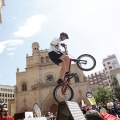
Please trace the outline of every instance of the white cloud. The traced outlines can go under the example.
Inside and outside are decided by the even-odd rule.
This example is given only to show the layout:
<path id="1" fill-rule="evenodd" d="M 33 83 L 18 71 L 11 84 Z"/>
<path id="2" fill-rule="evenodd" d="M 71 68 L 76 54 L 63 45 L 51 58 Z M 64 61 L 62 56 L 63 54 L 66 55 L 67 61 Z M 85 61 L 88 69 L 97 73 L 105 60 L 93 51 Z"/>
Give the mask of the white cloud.
<path id="1" fill-rule="evenodd" d="M 21 44 L 23 44 L 23 40 L 15 39 L 17 40 L 9 40 L 7 41 L 9 46 L 15 46 Z"/>
<path id="2" fill-rule="evenodd" d="M 15 18 L 17 17 L 12 17 L 13 20 L 17 19 Z"/>
<path id="3" fill-rule="evenodd" d="M 37 0 L 37 4 L 50 4 L 54 2 L 57 2 L 59 0 Z"/>
<path id="4" fill-rule="evenodd" d="M 21 26 L 17 32 L 16 32 L 12 34 L 16 37 L 30 37 L 34 35 L 36 33 L 40 31 L 41 31 L 42 25 L 45 20 L 46 22 L 47 17 L 42 15 L 35 15 L 37 16 L 33 16 L 30 18 L 22 25 Z"/>
<path id="5" fill-rule="evenodd" d="M 14 55 L 14 53 L 9 53 L 8 56 L 10 56 Z"/>
<path id="6" fill-rule="evenodd" d="M 15 40 L 8 40 L 0 42 L 0 54 L 4 52 L 5 49 L 10 50 L 10 49 L 13 50 L 14 49 L 15 51 L 15 48 L 14 47 L 18 45 L 23 44 L 25 42 L 22 40 L 17 39 Z M 9 48 L 12 46 L 14 48 Z M 7 47 L 8 47 L 8 48 L 7 49 Z"/>
<path id="7" fill-rule="evenodd" d="M 12 47 L 8 48 L 5 48 L 9 51 L 15 50 L 15 48 L 10 48 Z"/>
<path id="8" fill-rule="evenodd" d="M 4 51 L 5 47 L 3 43 L 1 41 L 0 43 L 0 54 Z"/>

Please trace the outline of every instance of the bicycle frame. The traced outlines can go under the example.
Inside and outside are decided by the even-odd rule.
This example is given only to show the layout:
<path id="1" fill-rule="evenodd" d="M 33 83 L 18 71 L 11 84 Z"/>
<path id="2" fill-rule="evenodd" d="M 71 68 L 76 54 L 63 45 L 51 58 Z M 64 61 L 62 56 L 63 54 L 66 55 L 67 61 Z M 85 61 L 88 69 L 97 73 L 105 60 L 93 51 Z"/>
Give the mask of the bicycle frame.
<path id="1" fill-rule="evenodd" d="M 66 92 L 69 81 L 69 79 L 71 79 L 73 76 L 71 78 L 66 78 L 64 74 L 64 77 L 61 90 L 62 94 L 66 94 L 64 93 Z M 77 61 L 77 59 L 71 59 L 70 57 L 69 68 L 69 72 L 71 67 L 71 62 L 73 61 Z"/>
<path id="2" fill-rule="evenodd" d="M 72 100 L 73 96 L 74 96 L 74 92 L 73 89 L 69 84 L 69 80 L 75 76 L 76 75 L 78 74 L 76 73 L 70 73 L 72 74 L 68 77 L 67 78 L 64 74 L 63 78 L 63 82 L 62 83 L 57 85 L 54 89 L 53 92 L 53 96 L 56 101 L 59 102 L 62 100 Z M 96 61 L 94 57 L 88 54 L 83 54 L 81 55 L 76 59 L 69 58 L 68 71 L 70 71 L 71 67 L 72 61 L 75 62 L 78 68 L 83 71 L 89 71 L 93 69 L 96 65 Z M 65 54 L 68 55 L 67 48 L 67 46 L 64 46 L 65 50 Z M 93 63 L 91 65 L 89 68 L 89 63 Z M 91 61 L 92 59 L 92 62 Z"/>
<path id="3" fill-rule="evenodd" d="M 66 92 L 69 81 L 73 76 L 70 78 L 66 78 L 64 74 L 64 77 L 61 90 L 62 94 L 64 94 Z M 86 64 L 88 62 L 85 60 L 74 59 L 70 58 L 69 67 L 69 72 L 71 67 L 71 63 L 72 61 L 75 62 L 82 61 L 83 63 L 81 64 Z M 65 51 L 65 54 L 68 55 L 67 48 L 67 46 L 64 47 Z"/>

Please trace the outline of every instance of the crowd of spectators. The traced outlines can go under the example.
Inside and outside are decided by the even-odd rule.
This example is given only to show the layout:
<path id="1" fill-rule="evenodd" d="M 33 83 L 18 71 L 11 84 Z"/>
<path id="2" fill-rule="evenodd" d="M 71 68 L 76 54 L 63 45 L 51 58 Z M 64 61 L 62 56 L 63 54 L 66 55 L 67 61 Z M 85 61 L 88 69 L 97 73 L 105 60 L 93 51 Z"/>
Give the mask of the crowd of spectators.
<path id="1" fill-rule="evenodd" d="M 52 112 L 48 112 L 47 117 L 46 115 L 47 119 L 48 120 L 56 120 L 57 111 L 55 115 L 54 116 Z"/>
<path id="2" fill-rule="evenodd" d="M 97 105 L 88 106 L 86 105 L 82 107 L 81 108 L 81 109 L 87 120 L 120 120 L 120 103 L 118 99 L 113 100 L 109 98 L 106 104 L 105 104 L 102 102 L 101 102 Z M 104 117 L 108 116 L 107 117 L 107 118 Z M 97 119 L 94 119 L 95 118 Z M 110 119 L 107 119 L 108 118 Z"/>

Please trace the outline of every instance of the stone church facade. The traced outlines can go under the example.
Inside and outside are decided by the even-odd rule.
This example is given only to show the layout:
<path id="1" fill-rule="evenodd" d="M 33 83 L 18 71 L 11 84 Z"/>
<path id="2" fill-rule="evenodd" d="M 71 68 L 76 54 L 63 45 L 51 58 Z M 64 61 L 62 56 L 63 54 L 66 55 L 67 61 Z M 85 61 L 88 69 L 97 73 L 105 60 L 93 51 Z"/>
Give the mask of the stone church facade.
<path id="1" fill-rule="evenodd" d="M 27 111 L 31 111 L 33 109 L 33 105 L 36 103 L 40 106 L 42 114 L 43 115 L 47 114 L 48 111 L 55 113 L 57 109 L 57 102 L 54 100 L 53 95 L 53 91 L 56 85 L 57 85 L 56 82 L 58 78 L 60 69 L 60 66 L 55 65 L 49 58 L 48 55 L 48 51 L 46 50 L 40 50 L 40 48 L 39 43 L 35 42 L 32 45 L 32 56 L 30 56 L 26 55 L 26 66 L 25 71 L 22 72 L 21 73 L 17 67 L 16 78 L 16 83 L 15 98 L 14 102 L 15 110 L 16 113 Z M 86 82 L 85 77 L 82 71 L 78 68 L 76 64 L 72 64 L 71 67 L 71 72 L 77 73 L 78 76 L 71 79 L 70 81 L 70 85 L 73 89 L 74 93 L 74 96 L 72 100 L 73 101 L 77 102 L 79 105 L 81 102 L 83 99 L 86 104 L 89 104 L 88 100 L 86 98 L 86 92 L 87 92 L 89 88 L 88 86 L 88 82 Z"/>

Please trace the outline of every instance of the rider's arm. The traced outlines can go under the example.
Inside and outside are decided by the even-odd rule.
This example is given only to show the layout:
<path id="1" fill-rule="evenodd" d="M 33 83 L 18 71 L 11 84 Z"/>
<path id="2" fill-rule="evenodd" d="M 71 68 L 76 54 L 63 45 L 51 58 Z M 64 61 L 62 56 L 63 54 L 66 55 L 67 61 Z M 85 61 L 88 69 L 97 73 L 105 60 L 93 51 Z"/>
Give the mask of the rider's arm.
<path id="1" fill-rule="evenodd" d="M 56 46 L 58 46 L 60 42 L 60 39 L 55 39 L 51 41 L 51 45 Z"/>

